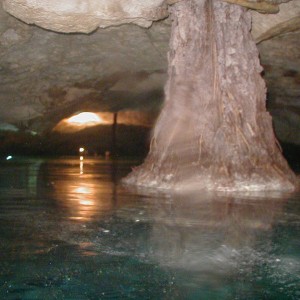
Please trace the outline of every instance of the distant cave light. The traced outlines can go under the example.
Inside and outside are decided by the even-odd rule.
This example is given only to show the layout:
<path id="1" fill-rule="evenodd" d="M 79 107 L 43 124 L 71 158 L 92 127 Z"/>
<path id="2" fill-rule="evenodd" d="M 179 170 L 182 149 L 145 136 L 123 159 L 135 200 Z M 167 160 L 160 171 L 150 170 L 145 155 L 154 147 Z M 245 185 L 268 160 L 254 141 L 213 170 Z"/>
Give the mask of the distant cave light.
<path id="1" fill-rule="evenodd" d="M 95 113 L 89 112 L 82 112 L 67 119 L 67 121 L 69 124 L 81 126 L 83 125 L 88 126 L 92 126 L 97 125 L 102 123 L 103 121 L 101 117 Z"/>
<path id="2" fill-rule="evenodd" d="M 77 114 L 76 114 L 62 120 L 53 128 L 53 131 L 64 133 L 72 133 L 91 127 L 101 125 L 113 125 L 114 119 L 114 112 L 82 112 Z M 135 126 L 152 127 L 157 115 L 157 111 L 141 111 L 125 110 L 118 112 L 118 125 Z"/>
<path id="3" fill-rule="evenodd" d="M 65 133 L 70 133 L 79 131 L 87 128 L 96 126 L 101 125 L 108 125 L 112 122 L 105 116 L 104 118 L 100 113 L 86 112 L 83 112 L 76 114 L 62 120 L 53 128 L 53 132 L 54 131 Z"/>

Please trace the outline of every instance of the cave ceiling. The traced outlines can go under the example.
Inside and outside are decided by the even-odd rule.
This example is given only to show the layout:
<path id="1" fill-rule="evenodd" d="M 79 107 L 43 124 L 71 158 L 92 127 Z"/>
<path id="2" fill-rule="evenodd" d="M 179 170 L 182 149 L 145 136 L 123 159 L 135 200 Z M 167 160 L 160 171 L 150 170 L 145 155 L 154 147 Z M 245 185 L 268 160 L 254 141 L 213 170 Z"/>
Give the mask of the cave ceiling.
<path id="1" fill-rule="evenodd" d="M 41 132 L 51 129 L 62 119 L 80 111 L 101 111 L 140 110 L 152 112 L 159 111 L 163 98 L 163 87 L 166 80 L 167 56 L 171 22 L 167 7 L 178 0 L 144 0 L 114 0 L 64 1 L 2 0 L 0 7 L 0 103 L 2 108 L 0 112 L 0 126 L 14 125 Z M 258 1 L 236 0 L 227 0 L 252 9 L 253 19 L 252 33 L 258 45 L 268 89 L 268 106 L 273 116 L 276 130 L 282 141 L 300 144 L 300 1 L 274 0 Z"/>

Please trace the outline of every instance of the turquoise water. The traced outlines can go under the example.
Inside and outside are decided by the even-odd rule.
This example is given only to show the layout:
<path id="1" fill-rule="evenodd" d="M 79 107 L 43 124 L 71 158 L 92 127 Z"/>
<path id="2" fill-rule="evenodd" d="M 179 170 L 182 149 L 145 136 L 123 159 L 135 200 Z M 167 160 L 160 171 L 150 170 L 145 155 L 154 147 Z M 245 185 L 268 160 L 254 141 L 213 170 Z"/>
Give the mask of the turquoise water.
<path id="1" fill-rule="evenodd" d="M 163 194 L 140 190 L 129 190 L 118 182 L 138 162 L 128 161 L 109 161 L 97 159 L 85 159 L 82 163 L 76 158 L 49 160 L 27 159 L 14 159 L 0 164 L 0 299 L 201 299 L 300 299 L 300 194 L 281 194 L 277 193 L 228 195 L 199 193 L 180 195 Z"/>

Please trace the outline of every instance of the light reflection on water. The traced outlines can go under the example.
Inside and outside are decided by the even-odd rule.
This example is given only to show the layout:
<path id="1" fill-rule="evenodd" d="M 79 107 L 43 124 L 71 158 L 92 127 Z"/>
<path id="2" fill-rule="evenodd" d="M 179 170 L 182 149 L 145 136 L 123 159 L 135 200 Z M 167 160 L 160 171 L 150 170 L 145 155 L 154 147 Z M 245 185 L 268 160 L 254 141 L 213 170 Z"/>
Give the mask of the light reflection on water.
<path id="1" fill-rule="evenodd" d="M 298 299 L 300 295 L 299 285 L 300 281 L 299 240 L 300 215 L 299 194 L 218 194 L 197 193 L 186 195 L 173 195 L 142 190 L 130 190 L 120 185 L 119 181 L 130 169 L 134 162 L 118 162 L 102 160 L 69 158 L 54 160 L 21 160 L 17 162 L 3 163 L 0 174 L 0 299 Z"/>
<path id="2" fill-rule="evenodd" d="M 113 202 L 109 194 L 112 187 L 110 183 L 100 181 L 92 177 L 82 176 L 73 176 L 64 180 L 60 180 L 53 183 L 53 196 L 59 203 L 59 205 L 64 207 L 68 212 L 68 218 L 71 219 L 84 221 L 90 221 L 95 218 L 100 216 L 103 212 L 110 211 L 113 207 Z"/>

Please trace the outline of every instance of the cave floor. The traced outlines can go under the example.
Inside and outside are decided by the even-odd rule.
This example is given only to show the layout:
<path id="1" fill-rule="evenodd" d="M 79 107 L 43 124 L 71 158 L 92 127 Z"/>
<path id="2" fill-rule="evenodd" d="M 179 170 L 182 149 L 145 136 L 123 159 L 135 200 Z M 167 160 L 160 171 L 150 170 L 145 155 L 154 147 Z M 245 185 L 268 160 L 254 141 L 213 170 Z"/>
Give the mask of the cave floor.
<path id="1" fill-rule="evenodd" d="M 131 190 L 120 184 L 120 180 L 138 161 L 121 160 L 115 161 L 96 158 L 85 158 L 81 164 L 78 158 L 38 159 L 18 158 L 7 161 L 1 160 L 0 176 L 0 299 L 221 299 L 300 299 L 300 254 L 299 250 L 300 224 L 300 194 L 265 193 L 247 194 L 214 194 L 210 193 L 172 194 L 142 190 Z"/>

